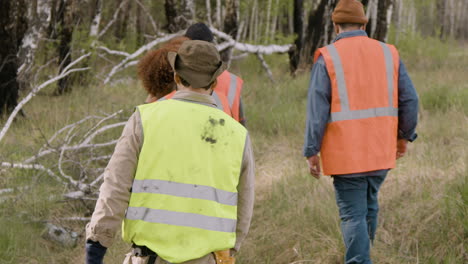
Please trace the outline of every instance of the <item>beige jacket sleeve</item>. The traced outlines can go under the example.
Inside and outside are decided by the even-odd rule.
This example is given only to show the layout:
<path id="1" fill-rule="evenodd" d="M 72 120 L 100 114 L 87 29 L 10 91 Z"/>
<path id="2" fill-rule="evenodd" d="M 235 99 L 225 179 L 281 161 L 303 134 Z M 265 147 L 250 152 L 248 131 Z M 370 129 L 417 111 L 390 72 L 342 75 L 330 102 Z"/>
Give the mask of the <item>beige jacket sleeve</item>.
<path id="1" fill-rule="evenodd" d="M 238 190 L 238 208 L 237 217 L 236 240 L 234 250 L 238 251 L 242 242 L 243 242 L 249 230 L 253 212 L 254 202 L 255 197 L 254 193 L 255 173 L 255 164 L 251 142 L 249 135 L 247 135 L 246 140 L 242 164 L 241 173 L 239 181 Z"/>
<path id="2" fill-rule="evenodd" d="M 130 197 L 130 191 L 134 178 L 138 161 L 138 157 L 142 146 L 143 134 L 140 116 L 138 111 L 136 111 L 129 119 L 116 146 L 113 154 L 104 173 L 104 181 L 100 188 L 99 198 L 98 198 L 95 209 L 90 222 L 86 228 L 86 239 L 100 242 L 104 247 L 108 247 L 112 244 L 116 231 L 120 229 L 122 220 L 126 211 Z"/>

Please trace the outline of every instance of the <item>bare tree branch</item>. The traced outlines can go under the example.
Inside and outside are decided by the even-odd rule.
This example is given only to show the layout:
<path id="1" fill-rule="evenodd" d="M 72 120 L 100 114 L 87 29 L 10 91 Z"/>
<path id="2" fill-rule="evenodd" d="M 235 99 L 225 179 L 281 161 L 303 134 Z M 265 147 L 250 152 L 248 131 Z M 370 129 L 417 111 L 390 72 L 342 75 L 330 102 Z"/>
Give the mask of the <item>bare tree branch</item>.
<path id="1" fill-rule="evenodd" d="M 292 46 L 291 44 L 285 45 L 255 45 L 243 43 L 238 42 L 229 35 L 212 27 L 211 26 L 211 31 L 217 36 L 227 41 L 217 45 L 218 51 L 222 51 L 231 47 L 242 52 L 254 53 L 261 54 L 266 54 L 266 55 L 274 53 L 285 53 L 290 50 Z"/>
<path id="2" fill-rule="evenodd" d="M 114 75 L 119 71 L 123 69 L 128 62 L 136 58 L 148 50 L 159 44 L 167 41 L 179 35 L 183 32 L 178 32 L 173 34 L 167 35 L 161 38 L 156 39 L 145 45 L 141 47 L 133 53 L 128 56 L 115 66 L 114 66 L 104 81 L 104 84 L 107 84 L 113 76 Z M 135 65 L 137 63 L 135 63 L 131 65 Z"/>
<path id="3" fill-rule="evenodd" d="M 138 0 L 135 0 L 135 1 L 142 9 L 145 13 L 149 19 L 153 28 L 154 33 L 156 33 L 158 32 L 158 28 L 156 23 L 152 16 L 145 6 Z"/>
<path id="4" fill-rule="evenodd" d="M 7 120 L 7 121 L 0 132 L 0 143 L 3 138 L 10 127 L 13 121 L 16 116 L 20 111 L 24 105 L 30 101 L 39 91 L 51 84 L 65 77 L 74 72 L 89 70 L 89 67 L 83 68 L 78 68 L 70 69 L 85 58 L 89 57 L 92 53 L 88 53 L 83 55 L 74 61 L 70 63 L 67 67 L 64 68 L 60 74 L 36 87 L 24 98 L 18 104 L 12 112 Z"/>
<path id="5" fill-rule="evenodd" d="M 115 22 L 117 21 L 119 14 L 121 10 L 126 4 L 129 0 L 123 0 L 119 6 L 115 11 L 113 17 L 100 33 L 98 35 L 98 39 L 102 37 Z"/>
<path id="6" fill-rule="evenodd" d="M 19 169 L 36 170 L 44 171 L 45 172 L 50 176 L 56 179 L 58 182 L 65 183 L 61 178 L 54 173 L 54 172 L 40 164 L 29 164 L 15 163 L 5 162 L 1 162 L 0 164 L 2 167 Z"/>
<path id="7" fill-rule="evenodd" d="M 96 48 L 104 51 L 110 54 L 114 55 L 118 55 L 126 57 L 130 56 L 130 54 L 126 52 L 122 51 L 111 50 L 106 47 L 102 46 L 100 46 Z"/>
<path id="8" fill-rule="evenodd" d="M 259 53 L 256 53 L 257 57 L 260 61 L 262 65 L 262 66 L 265 70 L 266 71 L 268 76 L 270 80 L 274 83 L 275 81 L 273 77 L 273 75 L 268 65 L 263 57 L 263 55 Z"/>

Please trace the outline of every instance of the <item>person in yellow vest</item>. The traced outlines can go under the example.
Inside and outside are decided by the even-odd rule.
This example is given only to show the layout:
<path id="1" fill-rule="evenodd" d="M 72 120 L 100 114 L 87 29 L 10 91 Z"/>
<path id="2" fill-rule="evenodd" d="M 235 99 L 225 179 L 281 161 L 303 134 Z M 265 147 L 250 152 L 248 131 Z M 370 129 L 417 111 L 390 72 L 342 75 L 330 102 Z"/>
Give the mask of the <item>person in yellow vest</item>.
<path id="1" fill-rule="evenodd" d="M 122 238 L 133 246 L 132 252 L 127 255 L 123 263 L 165 264 L 170 263 L 199 264 L 234 263 L 233 254 L 238 250 L 248 231 L 252 215 L 254 195 L 254 160 L 248 131 L 230 116 L 217 108 L 214 99 L 210 96 L 211 90 L 216 84 L 216 77 L 226 69 L 214 45 L 207 42 L 190 40 L 183 43 L 177 53 L 169 52 L 168 59 L 175 72 L 174 78 L 179 89 L 172 99 L 139 106 L 126 125 L 106 170 L 96 207 L 86 231 L 86 263 L 102 263 L 103 258 L 123 220 Z"/>
<path id="2" fill-rule="evenodd" d="M 369 38 L 364 30 L 367 21 L 362 3 L 355 0 L 340 0 L 332 15 L 337 37 L 331 45 L 318 49 L 315 55 L 315 63 L 312 70 L 308 96 L 307 117 L 304 150 L 304 155 L 307 159 L 311 175 L 319 179 L 321 172 L 321 160 L 324 174 L 333 176 L 333 181 L 341 222 L 341 229 L 346 249 L 345 264 L 370 263 L 370 244 L 374 241 L 378 214 L 378 191 L 389 170 L 396 166 L 396 159 L 405 155 L 407 142 L 416 139 L 415 129 L 417 124 L 418 104 L 417 94 L 395 47 Z"/>

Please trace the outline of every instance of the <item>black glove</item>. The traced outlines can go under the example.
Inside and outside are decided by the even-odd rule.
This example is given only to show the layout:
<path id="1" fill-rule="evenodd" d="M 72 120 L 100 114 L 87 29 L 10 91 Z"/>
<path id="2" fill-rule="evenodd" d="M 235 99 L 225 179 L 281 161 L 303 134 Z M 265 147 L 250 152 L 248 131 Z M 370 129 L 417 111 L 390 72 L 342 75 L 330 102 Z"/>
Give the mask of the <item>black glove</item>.
<path id="1" fill-rule="evenodd" d="M 103 246 L 98 242 L 95 242 L 89 239 L 86 243 L 86 264 L 102 264 L 103 262 L 104 256 L 106 252 L 107 248 Z"/>

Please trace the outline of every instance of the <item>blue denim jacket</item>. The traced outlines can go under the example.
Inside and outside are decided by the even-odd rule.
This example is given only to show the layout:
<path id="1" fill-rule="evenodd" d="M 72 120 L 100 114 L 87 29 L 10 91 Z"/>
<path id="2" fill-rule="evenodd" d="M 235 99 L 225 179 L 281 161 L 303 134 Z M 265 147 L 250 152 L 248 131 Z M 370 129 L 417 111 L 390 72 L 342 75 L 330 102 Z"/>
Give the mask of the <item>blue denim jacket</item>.
<path id="1" fill-rule="evenodd" d="M 331 91 L 331 82 L 326 68 L 324 58 L 320 56 L 312 69 L 308 93 L 307 113 L 307 117 L 305 133 L 304 156 L 309 157 L 319 153 L 325 129 L 329 119 L 330 113 Z M 416 139 L 417 135 L 415 132 L 417 122 L 418 108 L 418 96 L 404 65 L 400 59 L 398 85 L 398 137 L 412 141 Z M 362 30 L 355 30 L 346 32 L 339 34 L 333 43 L 343 38 L 359 36 L 367 36 L 366 32 Z M 380 170 L 378 171 L 345 175 L 348 176 L 354 176 L 381 175 L 385 174 L 389 170 Z"/>

